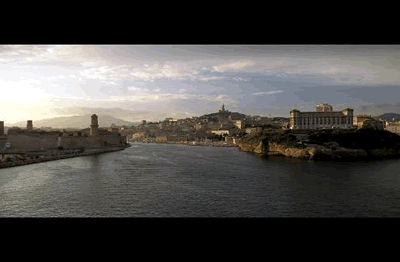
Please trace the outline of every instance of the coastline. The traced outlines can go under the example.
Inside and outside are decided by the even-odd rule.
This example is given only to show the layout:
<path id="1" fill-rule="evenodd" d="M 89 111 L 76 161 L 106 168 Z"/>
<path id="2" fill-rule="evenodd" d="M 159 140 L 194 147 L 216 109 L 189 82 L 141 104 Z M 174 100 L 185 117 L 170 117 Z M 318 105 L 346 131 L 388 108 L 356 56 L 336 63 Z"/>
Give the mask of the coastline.
<path id="1" fill-rule="evenodd" d="M 76 152 L 75 150 L 70 151 L 72 150 L 67 150 L 64 152 L 60 152 L 59 151 L 57 155 L 47 156 L 41 156 L 35 159 L 19 160 L 18 161 L 6 162 L 0 163 L 0 169 L 3 168 L 13 167 L 32 164 L 50 161 L 52 161 L 70 158 L 85 156 L 105 153 L 119 151 L 123 150 L 130 146 L 126 146 L 124 147 L 119 147 L 100 149 L 88 149 L 81 153 Z"/>
<path id="2" fill-rule="evenodd" d="M 261 140 L 258 144 L 244 143 L 239 144 L 238 149 L 244 152 L 250 152 L 257 155 L 266 156 L 278 156 L 296 158 L 304 160 L 323 160 L 346 161 L 358 161 L 363 160 L 367 161 L 385 159 L 400 159 L 400 150 L 390 149 L 354 149 L 342 147 L 338 147 L 334 149 L 323 146 L 300 148 L 286 146 L 274 143 L 270 143 L 266 146 Z"/>
<path id="3" fill-rule="evenodd" d="M 138 143 L 145 143 L 164 144 L 176 144 L 190 146 L 203 146 L 208 147 L 206 146 L 213 147 L 237 147 L 237 145 L 231 144 L 232 143 L 220 142 L 200 142 L 196 141 L 194 145 L 193 142 L 178 142 L 170 141 L 166 142 L 148 141 L 142 141 Z M 138 142 L 132 142 L 133 144 Z"/>

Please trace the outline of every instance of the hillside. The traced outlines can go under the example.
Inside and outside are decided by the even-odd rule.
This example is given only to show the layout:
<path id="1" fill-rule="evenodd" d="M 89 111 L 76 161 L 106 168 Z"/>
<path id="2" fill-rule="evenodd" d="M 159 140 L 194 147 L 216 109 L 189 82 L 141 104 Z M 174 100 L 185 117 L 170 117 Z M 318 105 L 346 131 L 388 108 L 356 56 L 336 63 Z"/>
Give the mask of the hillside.
<path id="1" fill-rule="evenodd" d="M 394 113 L 385 113 L 381 115 L 374 117 L 377 119 L 382 119 L 391 120 L 396 117 L 396 118 L 400 119 L 400 114 Z"/>
<path id="2" fill-rule="evenodd" d="M 91 120 L 91 115 L 81 115 L 83 116 L 61 117 L 54 118 L 48 119 L 39 120 L 35 121 L 33 118 L 33 126 L 37 128 L 43 127 L 62 128 L 85 128 L 89 127 Z M 110 127 L 112 123 L 118 126 L 124 125 L 131 126 L 136 126 L 140 124 L 136 122 L 131 122 L 125 121 L 115 117 L 107 115 L 98 115 L 99 125 L 101 127 Z M 11 126 L 16 126 L 26 128 L 27 123 L 26 121 L 22 121 L 14 124 Z"/>

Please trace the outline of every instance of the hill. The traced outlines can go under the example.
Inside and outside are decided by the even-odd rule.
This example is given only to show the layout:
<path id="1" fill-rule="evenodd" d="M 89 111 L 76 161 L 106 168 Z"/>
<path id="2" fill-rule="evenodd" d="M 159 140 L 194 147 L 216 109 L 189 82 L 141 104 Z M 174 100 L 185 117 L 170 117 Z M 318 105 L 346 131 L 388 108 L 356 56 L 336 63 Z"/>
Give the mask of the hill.
<path id="1" fill-rule="evenodd" d="M 219 112 L 208 114 L 199 117 L 202 118 L 207 118 L 211 120 L 211 119 L 216 118 L 228 118 L 229 116 L 233 119 L 237 120 L 242 119 L 242 120 L 246 118 L 247 116 L 244 114 L 239 113 L 237 112 L 233 112 L 228 111 L 224 112 Z"/>
<path id="2" fill-rule="evenodd" d="M 400 114 L 394 113 L 384 113 L 384 114 L 374 117 L 377 119 L 381 118 L 379 119 L 393 120 L 391 119 L 396 118 L 400 119 Z"/>
<path id="3" fill-rule="evenodd" d="M 43 127 L 62 128 L 86 128 L 90 126 L 91 119 L 91 115 L 86 115 L 67 117 L 60 117 L 48 119 L 38 120 L 37 121 L 33 120 L 33 126 L 37 128 Z M 129 122 L 112 116 L 106 115 L 98 115 L 99 127 L 109 127 L 113 124 L 120 126 L 124 125 L 131 126 L 136 126 L 140 124 L 136 122 Z M 22 121 L 14 124 L 11 126 L 16 126 L 26 128 L 27 123 L 26 121 Z"/>

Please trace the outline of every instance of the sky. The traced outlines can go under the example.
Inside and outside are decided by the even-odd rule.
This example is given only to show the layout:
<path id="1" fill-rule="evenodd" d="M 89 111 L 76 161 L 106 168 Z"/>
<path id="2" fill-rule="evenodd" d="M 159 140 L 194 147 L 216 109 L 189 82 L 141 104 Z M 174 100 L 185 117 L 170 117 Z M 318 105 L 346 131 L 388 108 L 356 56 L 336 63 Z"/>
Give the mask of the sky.
<path id="1" fill-rule="evenodd" d="M 97 113 L 111 115 L 127 121 L 137 122 L 142 120 L 157 121 L 170 117 L 178 119 L 218 112 L 223 103 L 227 110 L 244 114 L 277 117 L 289 117 L 289 111 L 294 108 L 303 111 L 314 111 L 317 103 L 330 103 L 335 111 L 348 107 L 353 108 L 356 114 L 400 113 L 400 46 L 392 45 L 241 45 L 94 45 L 40 45 L 36 46 L 20 45 L 2 45 L 0 49 L 0 119 L 7 125 L 20 121 Z"/>

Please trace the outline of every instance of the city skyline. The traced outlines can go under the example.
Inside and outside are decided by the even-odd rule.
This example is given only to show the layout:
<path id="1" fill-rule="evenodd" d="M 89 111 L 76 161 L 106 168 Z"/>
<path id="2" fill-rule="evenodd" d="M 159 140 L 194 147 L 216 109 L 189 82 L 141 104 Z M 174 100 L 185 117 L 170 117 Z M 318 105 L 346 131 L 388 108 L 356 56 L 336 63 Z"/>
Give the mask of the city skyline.
<path id="1" fill-rule="evenodd" d="M 10 124 L 29 119 L 34 121 L 51 118 L 95 113 L 110 115 L 127 121 L 138 122 L 142 120 L 157 121 L 167 117 L 184 118 L 218 112 L 223 103 L 226 110 L 252 115 L 289 117 L 289 111 L 294 108 L 303 111 L 315 111 L 315 106 L 320 103 L 329 103 L 335 111 L 348 107 L 353 108 L 355 113 L 379 115 L 383 113 L 400 113 L 400 75 L 400 46 L 344 45 L 318 46 L 288 45 L 282 46 L 270 45 L 258 46 L 254 45 L 190 46 L 185 45 L 167 46 L 160 45 L 150 46 L 135 45 L 95 46 L 0 46 L 0 82 L 3 92 L 0 98 L 1 121 Z"/>

